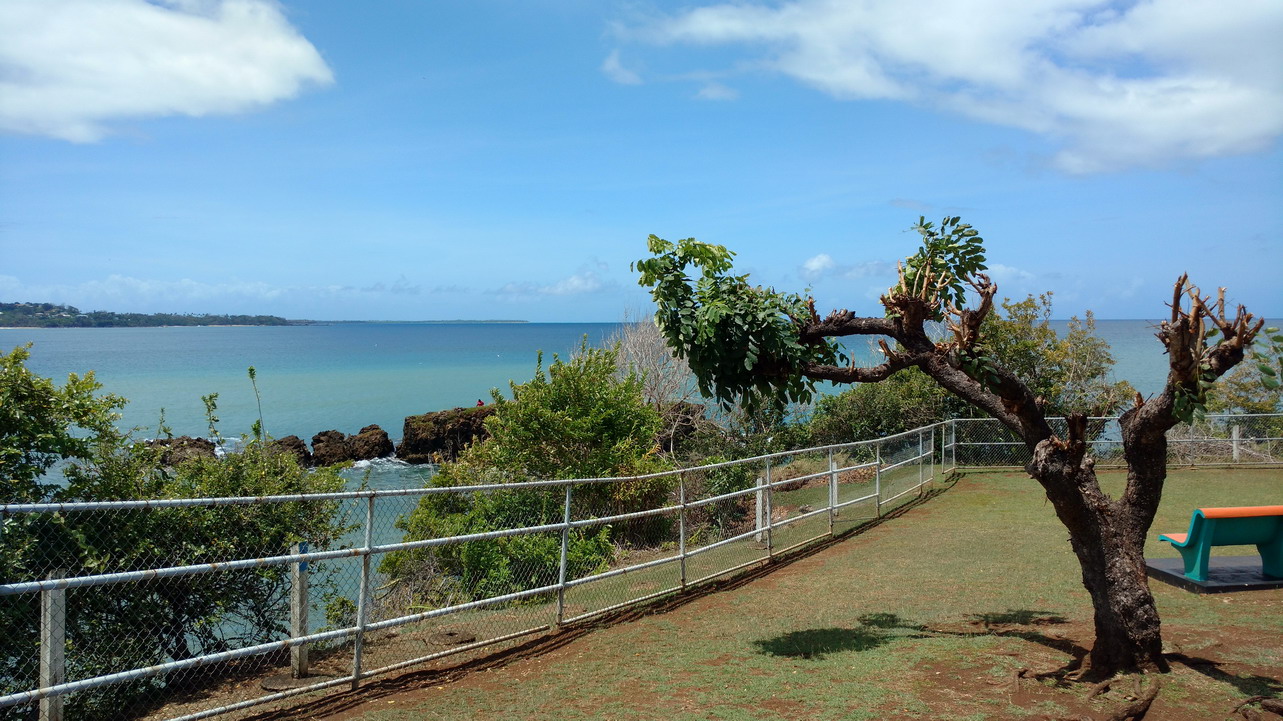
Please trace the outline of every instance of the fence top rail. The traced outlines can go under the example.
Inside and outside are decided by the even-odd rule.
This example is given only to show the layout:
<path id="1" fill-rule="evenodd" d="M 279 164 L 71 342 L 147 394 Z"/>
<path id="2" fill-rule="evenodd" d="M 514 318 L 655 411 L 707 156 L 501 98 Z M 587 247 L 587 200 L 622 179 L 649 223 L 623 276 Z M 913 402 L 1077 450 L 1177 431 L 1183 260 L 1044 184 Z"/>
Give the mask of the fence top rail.
<path id="1" fill-rule="evenodd" d="M 939 422 L 887 437 L 783 451 L 699 466 L 674 469 L 632 476 L 573 479 L 559 479 L 457 486 L 437 486 L 418 488 L 362 490 L 315 494 L 123 500 L 115 501 L 81 501 L 34 503 L 0 503 L 0 514 L 71 512 L 106 510 L 126 510 L 296 502 L 316 502 L 413 496 L 447 493 L 465 493 L 557 487 L 579 484 L 638 481 L 754 463 L 802 454 L 862 447 L 913 435 L 944 424 Z"/>

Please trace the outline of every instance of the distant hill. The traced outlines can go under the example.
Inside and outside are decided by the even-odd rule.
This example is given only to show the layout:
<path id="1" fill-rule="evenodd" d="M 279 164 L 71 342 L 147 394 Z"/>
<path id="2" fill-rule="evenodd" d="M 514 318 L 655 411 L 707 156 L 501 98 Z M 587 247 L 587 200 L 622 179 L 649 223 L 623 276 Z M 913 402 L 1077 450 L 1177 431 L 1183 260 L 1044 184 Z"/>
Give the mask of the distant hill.
<path id="1" fill-rule="evenodd" d="M 145 327 L 231 325 L 274 326 L 307 324 L 311 321 L 291 321 L 278 316 L 254 315 L 169 314 L 116 313 L 105 311 L 82 312 L 73 306 L 44 303 L 0 303 L 0 327 Z"/>

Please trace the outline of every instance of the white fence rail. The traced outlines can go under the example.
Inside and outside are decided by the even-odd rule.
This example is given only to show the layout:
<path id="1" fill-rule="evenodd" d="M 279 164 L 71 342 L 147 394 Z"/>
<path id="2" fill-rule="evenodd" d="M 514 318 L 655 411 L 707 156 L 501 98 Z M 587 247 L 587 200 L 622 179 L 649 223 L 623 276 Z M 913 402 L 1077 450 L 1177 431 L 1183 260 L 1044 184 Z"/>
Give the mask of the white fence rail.
<path id="1" fill-rule="evenodd" d="M 19 626 L 5 632 L 30 641 L 12 644 L 0 670 L 0 718 L 203 718 L 236 712 L 336 687 L 356 688 L 364 679 L 529 636 L 688 588 L 768 560 L 773 556 L 878 518 L 951 468 L 952 426 L 938 423 L 889 438 L 791 451 L 638 477 L 561 480 L 307 495 L 0 505 L 2 528 L 42 526 L 83 532 L 145 520 L 181 530 L 180 537 L 162 539 L 149 562 L 132 553 L 128 568 L 110 558 L 61 563 L 79 556 L 49 548 L 46 565 L 23 578 L 0 578 L 0 616 Z M 218 524 L 253 522 L 255 509 L 284 506 L 328 509 L 353 527 L 333 548 L 318 547 L 302 537 L 287 547 L 226 549 L 200 563 L 166 564 L 165 544 L 215 544 Z M 197 631 L 139 625 L 103 635 L 99 627 L 135 607 L 156 607 L 160 617 L 210 589 L 239 589 L 237 579 L 269 592 L 254 608 L 206 612 Z M 450 534 L 405 533 L 417 508 L 435 503 L 434 509 L 493 507 L 522 509 L 512 521 L 488 529 L 458 523 Z M 245 694 L 273 675 L 299 679 L 282 690 Z M 627 498 L 638 489 L 649 489 L 657 501 L 641 507 Z M 383 567 L 389 557 L 400 561 L 395 574 Z M 215 519 L 212 532 L 200 524 Z"/>
<path id="2" fill-rule="evenodd" d="M 1025 446 L 993 419 L 958 419 L 881 439 L 791 451 L 631 478 L 580 479 L 300 495 L 0 505 L 0 564 L 20 538 L 42 538 L 41 564 L 0 565 L 0 620 L 8 641 L 0 655 L 0 719 L 198 719 L 245 711 L 340 687 L 353 689 L 365 679 L 514 641 L 675 592 L 763 563 L 778 554 L 878 518 L 953 468 L 1021 466 L 1029 460 Z M 1169 463 L 1175 465 L 1276 464 L 1283 460 L 1283 416 L 1215 416 L 1169 432 Z M 264 508 L 327 512 L 348 526 L 346 536 L 325 541 L 300 537 L 229 549 L 219 529 L 260 523 Z M 87 557 L 73 548 L 77 538 L 130 525 L 168 530 L 165 537 L 150 538 L 155 549 Z M 1101 468 L 1122 463 L 1117 418 L 1091 419 L 1092 450 Z M 416 527 L 416 512 L 446 514 L 454 525 Z M 505 510 L 499 523 L 478 525 L 468 510 Z M 638 489 L 649 490 L 654 502 L 638 502 Z M 214 599 L 213 607 L 195 607 L 194 598 Z M 239 592 L 254 603 L 231 603 Z"/>
<path id="3" fill-rule="evenodd" d="M 1181 424 L 1168 432 L 1168 464 L 1173 467 L 1207 465 L 1273 465 L 1283 463 L 1283 414 L 1211 414 L 1191 424 Z M 953 449 L 957 455 L 951 459 L 960 467 L 1023 467 L 1030 459 L 1030 453 L 1021 440 L 994 418 L 955 419 L 957 442 Z M 1091 451 L 1099 467 L 1123 467 L 1121 435 L 1117 417 L 1089 418 L 1088 429 Z M 1063 419 L 1051 419 L 1054 430 L 1063 437 L 1067 432 Z"/>

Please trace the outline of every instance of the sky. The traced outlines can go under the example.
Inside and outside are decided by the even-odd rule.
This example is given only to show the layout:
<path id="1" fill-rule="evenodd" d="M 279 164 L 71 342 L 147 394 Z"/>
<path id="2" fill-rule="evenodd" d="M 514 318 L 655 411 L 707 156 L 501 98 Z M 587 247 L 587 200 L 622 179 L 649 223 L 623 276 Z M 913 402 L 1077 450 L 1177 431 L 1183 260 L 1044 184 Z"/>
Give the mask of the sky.
<path id="1" fill-rule="evenodd" d="M 66 303 L 88 311 L 256 314 L 327 320 L 520 319 L 534 321 L 617 321 L 653 310 L 629 265 L 645 255 L 648 234 L 723 244 L 737 253 L 736 270 L 778 290 L 811 292 L 818 306 L 881 315 L 877 299 L 895 280 L 895 262 L 915 252 L 917 219 L 958 215 L 982 233 L 1000 298 L 1053 291 L 1056 317 L 1160 318 L 1180 273 L 1263 316 L 1283 317 L 1283 3 L 1273 0 L 1107 2 L 1088 0 L 787 0 L 778 2 L 672 3 L 631 0 L 302 1 L 228 0 L 3 0 L 0 4 L 0 300 Z"/>

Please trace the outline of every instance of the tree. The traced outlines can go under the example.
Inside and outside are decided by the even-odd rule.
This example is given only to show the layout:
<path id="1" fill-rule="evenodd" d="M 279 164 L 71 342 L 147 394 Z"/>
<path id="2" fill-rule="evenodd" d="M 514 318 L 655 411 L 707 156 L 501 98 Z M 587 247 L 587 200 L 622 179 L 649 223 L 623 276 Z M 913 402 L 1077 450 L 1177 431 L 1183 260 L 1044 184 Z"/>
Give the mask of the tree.
<path id="1" fill-rule="evenodd" d="M 882 297 L 884 317 L 862 317 L 844 309 L 819 317 L 813 300 L 750 285 L 746 276 L 730 276 L 732 253 L 724 248 L 688 239 L 674 243 L 650 236 L 650 256 L 635 263 L 642 285 L 652 288 L 659 323 L 675 353 L 688 359 L 703 388 L 711 388 L 723 403 L 736 398 L 784 400 L 809 399 L 816 381 L 878 383 L 907 368 L 917 368 L 967 403 L 991 415 L 1016 434 L 1033 454 L 1026 470 L 1042 487 L 1068 533 L 1093 605 L 1096 638 L 1082 672 L 1100 676 L 1127 669 L 1168 670 L 1161 651 L 1160 620 L 1146 580 L 1143 545 L 1158 506 L 1166 473 L 1166 431 L 1200 411 L 1214 382 L 1237 365 L 1263 325 L 1241 306 L 1227 318 L 1223 288 L 1213 302 L 1182 276 L 1174 284 L 1170 315 L 1157 334 L 1169 355 L 1169 372 L 1163 391 L 1147 400 L 1137 395 L 1120 420 L 1127 473 L 1126 490 L 1116 499 L 1100 488 L 1087 441 L 1087 415 L 1070 413 L 1064 438 L 1052 431 L 1044 403 L 1029 385 L 985 350 L 984 323 L 993 311 L 997 287 L 985 274 L 983 241 L 976 230 L 950 216 L 937 227 L 921 218 L 916 226 L 923 245 L 899 267 L 899 282 Z M 865 368 L 845 360 L 833 339 L 855 335 L 882 336 L 898 344 L 894 349 L 880 339 L 884 362 Z M 950 336 L 940 343 L 930 339 L 924 325 L 930 321 L 946 323 Z M 967 305 L 968 287 L 976 294 L 975 304 Z M 699 275 L 693 280 L 685 274 L 692 265 Z"/>

